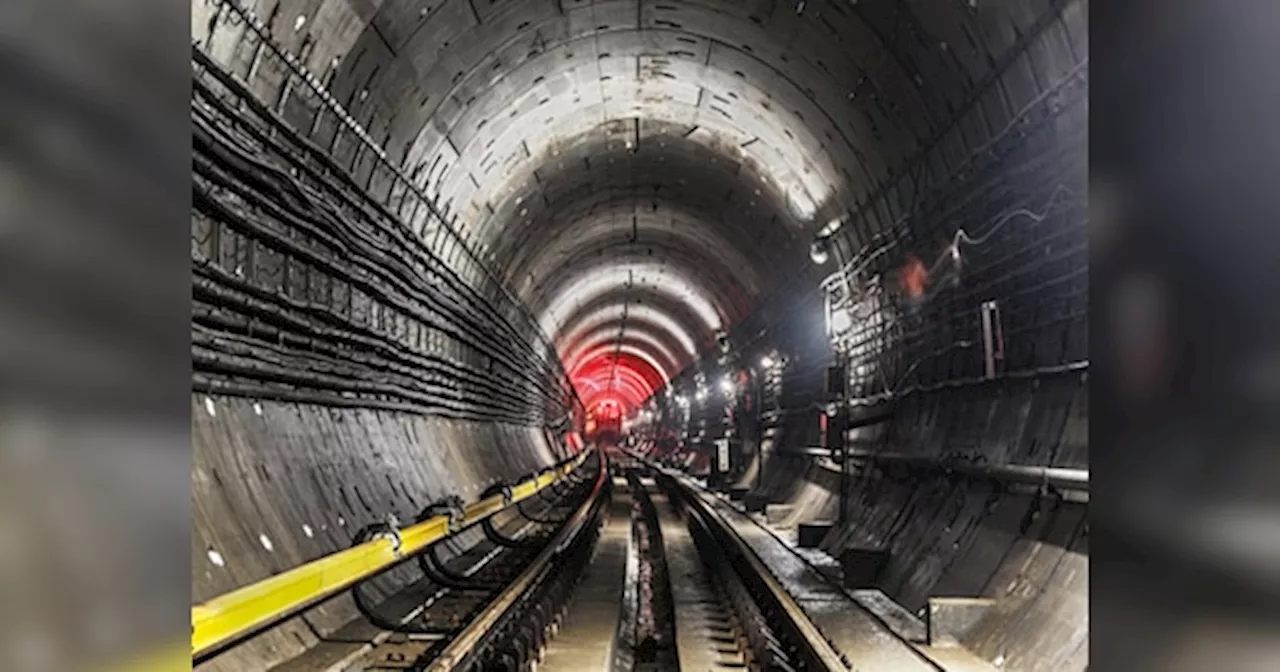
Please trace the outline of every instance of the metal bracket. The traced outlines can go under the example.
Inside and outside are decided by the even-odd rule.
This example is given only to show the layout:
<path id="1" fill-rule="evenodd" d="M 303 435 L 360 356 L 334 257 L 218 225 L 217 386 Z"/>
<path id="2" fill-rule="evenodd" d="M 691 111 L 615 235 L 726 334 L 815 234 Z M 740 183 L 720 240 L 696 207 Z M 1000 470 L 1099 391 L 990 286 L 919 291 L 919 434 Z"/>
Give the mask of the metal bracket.
<path id="1" fill-rule="evenodd" d="M 403 546 L 403 540 L 401 535 L 400 526 L 398 519 L 394 513 L 388 513 L 385 517 L 384 522 L 379 525 L 383 528 L 377 533 L 376 537 L 390 540 L 393 545 L 393 552 L 396 558 L 402 557 L 401 550 Z"/>
<path id="2" fill-rule="evenodd" d="M 513 497 L 513 492 L 511 486 L 505 483 L 500 482 L 492 485 L 482 492 L 482 498 L 487 498 L 498 494 L 502 495 L 504 506 L 511 504 Z"/>
<path id="3" fill-rule="evenodd" d="M 455 533 L 461 530 L 465 514 L 461 498 L 456 495 L 453 495 L 428 505 L 417 515 L 417 522 L 422 522 L 441 515 L 448 515 L 448 529 L 450 533 Z"/>

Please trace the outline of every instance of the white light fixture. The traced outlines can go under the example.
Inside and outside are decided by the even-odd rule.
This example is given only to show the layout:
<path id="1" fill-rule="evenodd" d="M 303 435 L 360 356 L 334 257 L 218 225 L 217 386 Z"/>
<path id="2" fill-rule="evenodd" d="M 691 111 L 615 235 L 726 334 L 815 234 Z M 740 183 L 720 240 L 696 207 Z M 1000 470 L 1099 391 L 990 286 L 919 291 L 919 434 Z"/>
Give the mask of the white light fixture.
<path id="1" fill-rule="evenodd" d="M 829 252 L 827 240 L 824 238 L 819 238 L 812 241 L 810 249 L 810 256 L 812 261 L 818 265 L 822 265 L 826 263 L 829 258 Z"/>
<path id="2" fill-rule="evenodd" d="M 818 265 L 824 265 L 829 258 L 830 254 L 831 240 L 833 236 L 843 225 L 843 221 L 839 218 L 835 218 L 830 221 L 821 229 L 816 233 L 810 247 L 810 256 L 812 261 Z"/>
<path id="3" fill-rule="evenodd" d="M 760 366 L 766 369 L 771 368 L 776 365 L 776 361 L 769 355 L 765 355 L 761 358 L 760 362 Z"/>
<path id="4" fill-rule="evenodd" d="M 720 381 L 720 386 L 722 390 L 725 394 L 731 394 L 734 390 L 734 384 L 730 378 L 727 376 Z"/>
<path id="5" fill-rule="evenodd" d="M 695 395 L 696 400 L 700 402 L 706 400 L 707 393 L 705 389 L 699 389 Z"/>
<path id="6" fill-rule="evenodd" d="M 833 334 L 841 334 L 849 330 L 852 325 L 852 319 L 848 311 L 841 309 L 832 310 L 831 317 L 831 328 Z"/>

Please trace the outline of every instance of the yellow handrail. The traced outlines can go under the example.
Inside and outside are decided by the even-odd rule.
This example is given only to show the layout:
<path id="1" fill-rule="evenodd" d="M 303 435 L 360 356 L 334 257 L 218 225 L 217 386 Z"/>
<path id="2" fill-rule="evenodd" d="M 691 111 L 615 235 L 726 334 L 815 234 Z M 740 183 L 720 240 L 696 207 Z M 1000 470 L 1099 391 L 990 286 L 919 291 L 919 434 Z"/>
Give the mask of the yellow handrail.
<path id="1" fill-rule="evenodd" d="M 451 529 L 448 515 L 439 515 L 399 531 L 400 542 L 398 550 L 394 539 L 381 537 L 320 558 L 255 583 L 247 585 L 192 607 L 192 655 L 193 659 L 235 639 L 300 611 L 393 565 L 460 530 L 475 524 L 517 502 L 533 495 L 572 473 L 587 458 L 584 452 L 578 458 L 512 487 L 510 501 L 497 494 L 467 505 L 460 524 Z"/>

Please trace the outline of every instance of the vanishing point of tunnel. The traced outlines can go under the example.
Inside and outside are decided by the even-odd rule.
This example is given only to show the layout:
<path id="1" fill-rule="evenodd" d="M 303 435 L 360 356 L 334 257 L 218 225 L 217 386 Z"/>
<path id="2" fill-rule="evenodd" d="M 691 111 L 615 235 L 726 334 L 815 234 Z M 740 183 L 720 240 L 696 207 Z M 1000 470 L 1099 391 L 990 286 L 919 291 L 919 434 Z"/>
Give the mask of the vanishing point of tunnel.
<path id="1" fill-rule="evenodd" d="M 519 669 L 820 669 L 831 659 L 858 670 L 1085 670 L 1088 657 L 1088 499 L 1087 0 L 192 0 L 193 613 L 210 646 L 192 645 L 198 670 Z M 310 585 L 283 590 L 280 579 L 320 567 Z M 351 549 L 371 549 L 356 569 Z"/>

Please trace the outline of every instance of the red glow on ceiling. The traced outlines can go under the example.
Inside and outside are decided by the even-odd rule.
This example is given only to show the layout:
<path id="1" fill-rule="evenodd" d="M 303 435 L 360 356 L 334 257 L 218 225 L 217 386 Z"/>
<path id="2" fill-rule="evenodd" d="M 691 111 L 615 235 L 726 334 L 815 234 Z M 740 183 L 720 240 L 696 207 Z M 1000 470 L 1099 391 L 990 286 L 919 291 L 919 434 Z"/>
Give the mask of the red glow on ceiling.
<path id="1" fill-rule="evenodd" d="M 663 385 L 662 376 L 653 366 L 640 357 L 626 353 L 609 352 L 601 354 L 579 362 L 570 373 L 570 377 L 588 412 L 595 414 L 612 413 L 614 408 L 624 415 L 635 409 Z"/>

